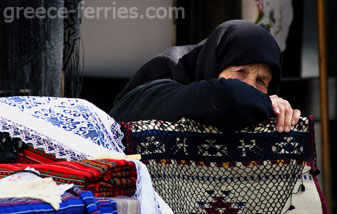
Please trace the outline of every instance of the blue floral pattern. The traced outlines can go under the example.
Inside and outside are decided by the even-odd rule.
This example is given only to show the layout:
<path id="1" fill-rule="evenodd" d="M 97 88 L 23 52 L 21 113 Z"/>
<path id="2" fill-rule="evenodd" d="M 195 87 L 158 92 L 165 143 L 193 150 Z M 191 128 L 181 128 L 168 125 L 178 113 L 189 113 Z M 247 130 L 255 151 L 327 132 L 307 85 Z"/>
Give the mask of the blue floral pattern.
<path id="1" fill-rule="evenodd" d="M 69 98 L 46 97 L 22 96 L 20 97 L 6 97 L 0 98 L 0 103 L 6 104 L 34 117 L 48 122 L 53 125 L 75 134 L 91 141 L 98 145 L 110 150 L 113 150 L 121 152 L 124 150 L 124 146 L 122 145 L 121 140 L 123 137 L 123 133 L 121 132 L 119 124 L 103 111 L 87 101 L 81 99 Z"/>

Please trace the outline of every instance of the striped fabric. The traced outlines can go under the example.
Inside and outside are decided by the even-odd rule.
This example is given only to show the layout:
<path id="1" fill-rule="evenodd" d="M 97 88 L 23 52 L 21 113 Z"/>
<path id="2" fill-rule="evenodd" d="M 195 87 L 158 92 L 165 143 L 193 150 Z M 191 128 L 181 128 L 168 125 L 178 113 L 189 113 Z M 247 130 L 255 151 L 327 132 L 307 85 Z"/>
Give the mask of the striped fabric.
<path id="1" fill-rule="evenodd" d="M 77 186 L 68 191 L 62 197 L 62 204 L 61 202 L 60 207 L 57 211 L 49 204 L 40 200 L 35 199 L 23 198 L 6 198 L 0 199 L 0 213 L 11 214 L 15 214 L 36 213 L 55 214 L 53 213 L 71 214 L 75 213 L 80 214 L 84 213 L 95 214 L 101 213 L 102 214 L 118 214 L 116 202 L 110 199 L 104 198 L 95 198 L 92 192 L 80 190 Z"/>
<path id="2" fill-rule="evenodd" d="M 133 199 L 135 198 L 121 197 L 114 197 L 110 199 L 112 199 L 116 202 L 117 206 L 118 214 L 136 214 L 140 212 L 139 210 L 140 208 L 139 200 Z"/>
<path id="3" fill-rule="evenodd" d="M 34 149 L 34 147 L 30 144 L 26 144 L 26 148 L 21 152 L 20 151 L 17 155 L 18 163 L 36 164 L 51 163 L 61 161 L 65 161 L 64 159 L 60 159 L 56 158 L 54 154 L 48 154 L 42 149 L 37 149 L 39 148 Z"/>
<path id="4" fill-rule="evenodd" d="M 0 164 L 0 178 L 3 178 L 16 171 L 24 169 L 28 167 L 36 169 L 40 172 L 42 177 L 51 177 L 58 183 L 72 183 L 85 190 L 91 190 L 95 196 L 109 197 L 118 196 L 132 196 L 135 192 L 136 188 L 137 174 L 136 168 L 134 162 L 125 160 L 101 159 L 103 160 L 90 160 L 68 161 L 62 161 L 46 164 L 24 164 L 20 163 L 12 164 Z"/>

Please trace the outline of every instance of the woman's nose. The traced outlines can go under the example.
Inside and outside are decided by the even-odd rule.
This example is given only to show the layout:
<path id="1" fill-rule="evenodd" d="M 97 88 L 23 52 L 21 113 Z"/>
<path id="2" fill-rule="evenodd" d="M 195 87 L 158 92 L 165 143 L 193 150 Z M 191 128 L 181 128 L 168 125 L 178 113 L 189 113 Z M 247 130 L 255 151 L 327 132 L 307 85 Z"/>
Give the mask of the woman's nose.
<path id="1" fill-rule="evenodd" d="M 251 78 L 245 78 L 244 81 L 245 82 L 250 85 L 254 87 L 255 88 L 257 88 L 255 79 Z"/>

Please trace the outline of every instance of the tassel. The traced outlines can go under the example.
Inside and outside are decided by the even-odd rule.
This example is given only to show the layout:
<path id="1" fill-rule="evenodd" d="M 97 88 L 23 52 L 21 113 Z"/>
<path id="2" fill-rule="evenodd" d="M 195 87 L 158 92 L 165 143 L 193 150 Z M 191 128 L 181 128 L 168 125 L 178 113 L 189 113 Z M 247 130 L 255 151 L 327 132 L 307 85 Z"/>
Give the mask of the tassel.
<path id="1" fill-rule="evenodd" d="M 302 192 L 305 192 L 305 187 L 302 183 L 301 186 L 302 187 L 300 187 Z"/>
<path id="2" fill-rule="evenodd" d="M 289 209 L 287 210 L 294 210 L 295 208 L 295 206 L 294 205 L 290 205 Z"/>
<path id="3" fill-rule="evenodd" d="M 311 174 L 316 176 L 320 174 L 320 170 L 319 169 L 315 169 L 315 170 L 310 169 L 310 174 Z"/>

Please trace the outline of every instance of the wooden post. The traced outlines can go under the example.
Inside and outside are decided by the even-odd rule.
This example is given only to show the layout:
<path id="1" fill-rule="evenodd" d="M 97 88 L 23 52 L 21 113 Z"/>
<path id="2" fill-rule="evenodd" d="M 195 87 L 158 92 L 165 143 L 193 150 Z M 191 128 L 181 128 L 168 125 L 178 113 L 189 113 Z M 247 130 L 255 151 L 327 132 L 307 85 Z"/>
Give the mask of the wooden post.
<path id="1" fill-rule="evenodd" d="M 65 93 L 65 73 L 66 72 L 62 71 L 61 84 L 61 88 L 60 97 L 64 97 Z"/>
<path id="2" fill-rule="evenodd" d="M 319 62 L 320 94 L 320 101 L 321 123 L 321 129 L 322 151 L 323 179 L 323 188 L 325 197 L 326 197 L 329 213 L 332 213 L 332 197 L 331 174 L 331 170 L 330 157 L 331 155 L 330 150 L 329 127 L 328 91 L 327 63 L 326 50 L 326 36 L 325 19 L 325 15 L 324 0 L 317 0 L 317 17 L 318 39 Z"/>

